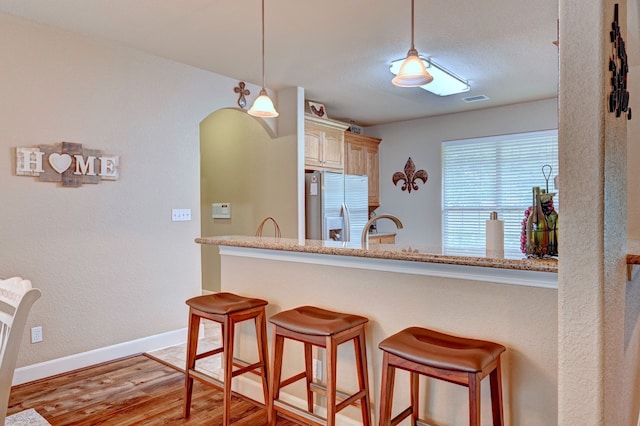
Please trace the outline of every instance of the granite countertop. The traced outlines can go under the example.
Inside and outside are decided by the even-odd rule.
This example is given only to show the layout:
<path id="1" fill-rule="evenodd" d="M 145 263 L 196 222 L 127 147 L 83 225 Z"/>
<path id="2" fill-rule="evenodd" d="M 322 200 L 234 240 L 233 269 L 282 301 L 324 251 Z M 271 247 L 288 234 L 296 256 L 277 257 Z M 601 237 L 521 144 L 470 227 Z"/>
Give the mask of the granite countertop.
<path id="1" fill-rule="evenodd" d="M 546 272 L 558 272 L 558 260 L 554 258 L 537 259 L 527 258 L 520 253 L 506 254 L 505 258 L 486 258 L 484 251 L 462 251 L 454 253 L 443 253 L 443 249 L 418 246 L 409 246 L 397 244 L 370 244 L 368 248 L 363 249 L 360 242 L 351 242 L 347 243 L 335 241 L 305 240 L 234 235 L 230 236 L 200 237 L 195 239 L 195 243 L 204 244 L 262 249 L 321 254 L 385 259 L 458 265 Z"/>

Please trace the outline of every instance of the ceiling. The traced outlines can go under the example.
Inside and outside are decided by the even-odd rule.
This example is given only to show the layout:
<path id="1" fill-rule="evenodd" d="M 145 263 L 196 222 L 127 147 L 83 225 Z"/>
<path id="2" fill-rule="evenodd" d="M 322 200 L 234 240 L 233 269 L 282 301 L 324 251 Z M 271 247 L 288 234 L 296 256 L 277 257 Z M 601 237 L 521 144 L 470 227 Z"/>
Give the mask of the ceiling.
<path id="1" fill-rule="evenodd" d="M 484 0 L 480 1 L 420 0 L 415 1 L 415 45 L 419 52 L 469 81 L 471 91 L 442 98 L 418 88 L 400 88 L 392 85 L 388 66 L 391 61 L 405 56 L 410 46 L 411 1 L 407 0 L 266 0 L 265 15 L 266 85 L 270 89 L 298 86 L 305 88 L 305 98 L 325 104 L 329 118 L 354 121 L 364 126 L 556 97 L 558 81 L 558 48 L 551 43 L 557 39 L 558 0 Z M 0 0 L 0 11 L 146 52 L 261 86 L 261 0 Z M 629 29 L 638 19 L 637 0 L 629 0 Z M 627 42 L 627 52 L 638 51 L 637 30 Z M 462 98 L 485 94 L 491 100 L 466 104 Z"/>

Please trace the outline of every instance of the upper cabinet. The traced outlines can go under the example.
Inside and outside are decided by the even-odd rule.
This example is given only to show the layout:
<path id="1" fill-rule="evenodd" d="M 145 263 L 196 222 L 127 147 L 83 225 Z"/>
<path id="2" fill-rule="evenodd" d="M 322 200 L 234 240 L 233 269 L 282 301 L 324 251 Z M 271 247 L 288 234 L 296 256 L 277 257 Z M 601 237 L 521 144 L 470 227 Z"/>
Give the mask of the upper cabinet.
<path id="1" fill-rule="evenodd" d="M 332 120 L 319 118 L 309 115 L 305 115 L 305 168 L 312 170 L 326 170 L 338 172 L 344 172 L 344 135 L 348 125 L 344 123 Z"/>
<path id="2" fill-rule="evenodd" d="M 379 173 L 379 145 L 382 139 L 349 132 L 344 132 L 345 152 L 345 174 L 363 175 L 364 174 L 368 176 L 369 192 L 369 209 L 372 210 L 380 206 Z"/>

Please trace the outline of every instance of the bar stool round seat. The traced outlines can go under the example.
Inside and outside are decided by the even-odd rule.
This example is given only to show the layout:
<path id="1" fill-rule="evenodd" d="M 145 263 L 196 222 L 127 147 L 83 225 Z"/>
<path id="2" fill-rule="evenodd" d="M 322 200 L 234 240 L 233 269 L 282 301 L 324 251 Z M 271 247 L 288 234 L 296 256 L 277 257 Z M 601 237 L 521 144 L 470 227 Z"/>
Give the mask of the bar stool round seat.
<path id="1" fill-rule="evenodd" d="M 273 333 L 274 353 L 270 393 L 270 406 L 269 424 L 275 425 L 278 413 L 298 423 L 335 426 L 337 412 L 350 405 L 360 405 L 363 425 L 371 425 L 371 419 L 369 387 L 367 370 L 365 328 L 369 318 L 352 314 L 331 311 L 311 306 L 303 306 L 276 314 L 268 320 L 274 325 Z M 337 368 L 337 347 L 341 344 L 353 340 L 356 363 L 356 372 L 359 390 L 350 396 L 336 390 Z M 304 343 L 305 370 L 285 380 L 281 380 L 285 338 Z M 280 389 L 302 379 L 306 381 L 307 405 L 306 410 L 291 405 L 280 400 Z M 326 349 L 326 388 L 313 382 L 312 361 L 312 346 L 322 347 Z M 324 419 L 314 413 L 314 392 L 326 393 L 327 403 L 327 415 Z"/>
<path id="2" fill-rule="evenodd" d="M 264 400 L 264 405 L 268 407 L 268 353 L 265 308 L 268 302 L 261 299 L 246 297 L 232 293 L 222 292 L 209 295 L 199 296 L 187 300 L 186 303 L 189 307 L 189 318 L 185 380 L 184 418 L 190 417 L 193 382 L 194 378 L 223 392 L 223 426 L 230 425 L 230 412 L 232 392 L 231 387 L 233 377 L 250 372 L 261 375 Z M 250 364 L 234 358 L 234 347 L 235 325 L 246 320 L 254 320 L 256 331 L 258 362 Z M 210 351 L 198 354 L 197 349 L 200 324 L 202 318 L 221 324 L 223 342 L 221 347 Z M 223 380 L 220 381 L 195 369 L 197 360 L 216 355 L 222 353 Z M 256 405 L 262 406 L 261 402 L 255 401 Z"/>
<path id="3" fill-rule="evenodd" d="M 420 327 L 409 327 L 381 341 L 379 347 L 383 352 L 383 362 L 381 390 L 380 426 L 395 424 L 411 415 L 413 425 L 419 420 L 419 388 L 418 384 L 419 374 L 469 387 L 469 409 L 470 425 L 480 425 L 480 381 L 489 374 L 492 405 L 493 425 L 504 425 L 502 397 L 501 370 L 500 356 L 505 350 L 505 346 L 492 342 L 455 336 Z M 410 372 L 412 405 L 392 419 L 392 408 L 394 379 L 396 367 Z"/>

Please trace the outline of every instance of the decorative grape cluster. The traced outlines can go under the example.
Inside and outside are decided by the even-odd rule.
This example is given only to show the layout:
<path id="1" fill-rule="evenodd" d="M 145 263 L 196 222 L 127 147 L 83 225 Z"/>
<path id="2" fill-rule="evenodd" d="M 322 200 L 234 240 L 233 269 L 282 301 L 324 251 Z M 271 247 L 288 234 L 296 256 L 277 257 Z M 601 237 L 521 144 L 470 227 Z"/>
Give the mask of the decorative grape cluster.
<path id="1" fill-rule="evenodd" d="M 542 210 L 545 216 L 549 216 L 553 213 L 555 212 L 553 201 L 553 197 L 549 197 L 549 198 L 544 200 L 541 204 Z"/>
<path id="2" fill-rule="evenodd" d="M 526 232 L 526 227 L 527 221 L 533 207 L 531 206 L 524 211 L 524 218 L 521 223 L 521 231 L 520 242 L 521 252 L 526 254 L 526 245 L 527 241 Z"/>

